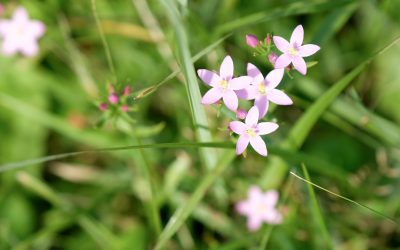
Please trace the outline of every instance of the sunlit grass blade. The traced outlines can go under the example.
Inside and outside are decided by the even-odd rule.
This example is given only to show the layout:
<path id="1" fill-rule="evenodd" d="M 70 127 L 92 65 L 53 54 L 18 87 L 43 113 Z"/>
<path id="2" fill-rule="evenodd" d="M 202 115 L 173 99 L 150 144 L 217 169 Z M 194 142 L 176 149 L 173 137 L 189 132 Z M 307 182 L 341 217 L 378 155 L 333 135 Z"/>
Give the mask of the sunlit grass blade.
<path id="1" fill-rule="evenodd" d="M 225 23 L 215 29 L 217 33 L 222 33 L 229 32 L 236 29 L 251 25 L 276 19 L 293 15 L 308 14 L 330 10 L 341 6 L 355 2 L 354 0 L 339 0 L 333 1 L 328 0 L 324 1 L 314 2 L 306 1 L 296 2 L 280 7 L 274 9 L 269 11 L 260 12 L 243 17 L 237 18 L 233 21 Z"/>
<path id="2" fill-rule="evenodd" d="M 380 212 L 374 209 L 355 201 L 351 199 L 331 191 L 318 185 L 307 180 L 301 177 L 295 173 L 294 172 L 290 172 L 290 174 L 303 181 L 313 186 L 330 194 L 334 196 L 338 197 L 347 201 L 355 205 L 366 209 L 380 216 L 397 225 L 398 226 L 400 226 L 400 223 L 398 222 L 394 219 L 388 216 L 387 216 Z"/>
<path id="3" fill-rule="evenodd" d="M 208 129 L 208 123 L 205 111 L 201 103 L 201 95 L 194 67 L 191 58 L 187 35 L 180 16 L 174 2 L 170 0 L 161 0 L 162 5 L 165 7 L 166 13 L 172 24 L 175 34 L 177 44 L 179 60 L 185 79 L 187 93 L 192 114 L 192 117 L 198 141 L 203 142 L 212 141 L 212 137 L 210 132 Z M 216 152 L 208 149 L 200 149 L 201 158 L 208 170 L 216 166 L 217 160 Z"/>
<path id="4" fill-rule="evenodd" d="M 334 249 L 332 240 L 329 234 L 329 232 L 323 217 L 317 198 L 314 191 L 313 186 L 308 183 L 307 187 L 309 195 L 311 211 L 315 221 L 319 228 L 318 231 L 316 230 L 315 232 L 321 232 L 322 236 L 323 240 L 324 238 L 325 244 L 320 240 L 322 239 L 318 236 L 315 236 L 316 241 L 322 243 L 317 247 L 320 249 Z M 305 165 L 303 163 L 302 165 L 302 170 L 306 180 L 310 182 L 311 182 L 310 177 Z"/>
<path id="5" fill-rule="evenodd" d="M 154 249 L 157 250 L 162 249 L 170 238 L 175 234 L 192 212 L 200 201 L 204 196 L 206 192 L 211 186 L 214 182 L 223 172 L 229 165 L 235 156 L 234 152 L 232 151 L 225 154 L 213 169 L 207 173 L 207 175 L 203 177 L 201 182 L 194 192 L 190 197 L 188 201 L 180 206 L 169 220 L 167 224 L 159 238 Z"/>

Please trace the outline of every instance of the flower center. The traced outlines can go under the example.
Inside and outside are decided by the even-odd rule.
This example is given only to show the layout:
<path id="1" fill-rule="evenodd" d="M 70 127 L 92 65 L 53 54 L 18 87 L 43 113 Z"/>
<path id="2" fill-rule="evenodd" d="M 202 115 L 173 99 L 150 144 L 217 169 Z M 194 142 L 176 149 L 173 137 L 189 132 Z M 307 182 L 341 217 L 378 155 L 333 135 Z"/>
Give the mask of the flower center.
<path id="1" fill-rule="evenodd" d="M 255 137 L 257 134 L 254 128 L 249 128 L 247 129 L 246 130 L 246 134 L 250 137 Z"/>
<path id="2" fill-rule="evenodd" d="M 292 47 L 291 46 L 288 50 L 288 54 L 292 56 L 297 56 L 298 54 L 298 50 L 296 48 Z"/>
<path id="3" fill-rule="evenodd" d="M 267 91 L 266 90 L 264 82 L 263 81 L 259 83 L 258 88 L 258 92 L 262 95 L 266 94 Z"/>
<path id="4" fill-rule="evenodd" d="M 228 87 L 228 81 L 224 80 L 223 80 L 219 82 L 219 86 L 224 90 L 226 90 Z"/>

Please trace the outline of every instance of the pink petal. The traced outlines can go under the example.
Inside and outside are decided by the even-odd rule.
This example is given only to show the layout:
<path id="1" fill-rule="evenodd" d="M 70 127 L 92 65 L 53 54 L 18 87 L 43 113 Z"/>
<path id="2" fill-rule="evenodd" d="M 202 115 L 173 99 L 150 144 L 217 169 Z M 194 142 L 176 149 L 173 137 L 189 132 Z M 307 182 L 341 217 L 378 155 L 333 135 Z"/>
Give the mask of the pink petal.
<path id="1" fill-rule="evenodd" d="M 257 91 L 256 91 L 255 87 L 250 85 L 247 88 L 235 91 L 235 92 L 239 98 L 247 100 L 251 100 L 255 98 L 256 94 Z"/>
<path id="2" fill-rule="evenodd" d="M 251 213 L 251 208 L 250 204 L 246 201 L 241 201 L 237 203 L 235 207 L 237 212 L 240 214 L 245 215 L 247 215 Z"/>
<path id="3" fill-rule="evenodd" d="M 271 133 L 278 129 L 278 124 L 271 122 L 262 122 L 263 123 L 259 123 L 257 126 L 259 132 L 258 133 L 259 135 L 263 135 Z"/>
<path id="4" fill-rule="evenodd" d="M 6 20 L 0 20 L 0 34 L 4 36 L 9 32 L 13 30 L 12 29 L 13 27 L 11 22 Z"/>
<path id="5" fill-rule="evenodd" d="M 265 79 L 267 83 L 266 85 L 269 89 L 273 89 L 277 87 L 281 81 L 283 77 L 284 73 L 284 69 L 283 68 L 281 69 L 276 69 L 269 72 Z"/>
<path id="6" fill-rule="evenodd" d="M 255 202 L 256 202 L 262 199 L 263 197 L 263 193 L 261 189 L 257 186 L 254 186 L 254 185 L 250 187 L 248 191 L 248 196 L 250 201 Z"/>
<path id="7" fill-rule="evenodd" d="M 12 19 L 16 21 L 27 21 L 29 19 L 28 14 L 25 8 L 21 7 L 19 7 L 14 11 L 13 16 L 13 18 Z"/>
<path id="8" fill-rule="evenodd" d="M 206 104 L 206 105 L 215 103 L 216 102 L 221 99 L 222 95 L 222 93 L 220 89 L 218 88 L 212 88 L 203 96 L 202 100 L 202 104 Z"/>
<path id="9" fill-rule="evenodd" d="M 237 121 L 233 121 L 229 123 L 229 128 L 235 133 L 240 135 L 244 133 L 247 127 L 243 122 Z"/>
<path id="10" fill-rule="evenodd" d="M 247 88 L 253 80 L 253 78 L 249 76 L 243 76 L 235 78 L 234 78 L 229 81 L 229 89 L 234 90 L 239 90 Z"/>
<path id="11" fill-rule="evenodd" d="M 238 155 L 242 154 L 247 147 L 249 143 L 249 139 L 248 136 L 244 135 L 240 135 L 242 136 L 239 136 L 236 147 L 236 154 Z"/>
<path id="12" fill-rule="evenodd" d="M 251 138 L 250 141 L 251 146 L 253 147 L 256 152 L 263 156 L 267 156 L 267 149 L 265 143 L 260 136 L 255 136 Z"/>
<path id="13" fill-rule="evenodd" d="M 247 45 L 248 45 L 254 48 L 257 47 L 257 46 L 259 42 L 258 38 L 255 35 L 249 34 L 247 35 L 246 36 L 246 41 Z"/>
<path id="14" fill-rule="evenodd" d="M 248 63 L 247 66 L 247 72 L 248 76 L 255 78 L 254 81 L 255 82 L 261 82 L 263 80 L 263 76 L 262 74 L 256 66 L 250 63 Z"/>
<path id="15" fill-rule="evenodd" d="M 263 95 L 255 99 L 254 105 L 258 108 L 259 112 L 259 119 L 263 118 L 266 114 L 269 106 L 269 102 L 267 98 L 267 96 Z"/>
<path id="16" fill-rule="evenodd" d="M 12 39 L 5 39 L 2 45 L 2 53 L 7 56 L 10 56 L 15 54 L 16 53 L 17 53 L 19 46 L 18 48 L 18 43 Z"/>
<path id="17" fill-rule="evenodd" d="M 284 53 L 288 50 L 290 45 L 288 41 L 283 38 L 279 36 L 273 36 L 273 39 L 274 43 L 279 50 Z"/>
<path id="18" fill-rule="evenodd" d="M 283 218 L 281 214 L 275 209 L 272 209 L 263 214 L 262 219 L 269 224 L 278 224 L 282 223 Z"/>
<path id="19" fill-rule="evenodd" d="M 33 21 L 29 22 L 29 32 L 33 38 L 37 38 L 41 37 L 44 33 L 46 28 L 45 29 L 45 25 L 42 22 L 38 21 Z"/>
<path id="20" fill-rule="evenodd" d="M 269 90 L 267 96 L 270 101 L 275 103 L 279 105 L 289 105 L 293 104 L 293 102 L 288 95 L 286 95 L 283 91 L 276 89 L 271 89 L 273 90 Z"/>
<path id="21" fill-rule="evenodd" d="M 217 74 L 211 71 L 204 69 L 199 69 L 197 72 L 198 75 L 202 81 L 208 85 L 212 86 L 214 87 L 218 85 L 222 80 Z"/>
<path id="22" fill-rule="evenodd" d="M 233 72 L 234 68 L 232 59 L 230 56 L 226 56 L 221 64 L 220 69 L 220 78 L 221 76 L 224 80 L 228 80 L 232 79 L 233 75 Z"/>
<path id="23" fill-rule="evenodd" d="M 249 127 L 256 125 L 258 121 L 259 113 L 259 111 L 257 107 L 255 106 L 253 106 L 249 111 L 246 117 L 245 121 L 246 125 L 251 126 Z"/>
<path id="24" fill-rule="evenodd" d="M 285 54 L 281 54 L 283 55 L 279 56 L 275 63 L 275 69 L 280 69 L 284 68 L 290 64 L 291 63 L 291 59 L 289 55 Z"/>
<path id="25" fill-rule="evenodd" d="M 30 57 L 36 55 L 39 51 L 39 49 L 36 41 L 25 41 L 22 47 L 20 47 L 20 52 L 26 56 Z"/>
<path id="26" fill-rule="evenodd" d="M 302 25 L 298 25 L 294 30 L 291 36 L 290 40 L 290 44 L 292 45 L 301 46 L 301 45 L 303 42 L 304 33 L 304 29 L 303 29 Z"/>
<path id="27" fill-rule="evenodd" d="M 262 223 L 262 218 L 261 218 L 257 216 L 249 216 L 247 223 L 247 226 L 249 230 L 254 232 L 255 231 L 256 231 L 261 227 Z"/>
<path id="28" fill-rule="evenodd" d="M 235 111 L 237 110 L 238 106 L 238 99 L 235 92 L 232 90 L 227 89 L 222 95 L 224 103 L 230 110 Z"/>
<path id="29" fill-rule="evenodd" d="M 299 48 L 299 55 L 302 57 L 307 57 L 312 55 L 321 49 L 320 48 L 320 47 L 316 45 L 312 44 L 306 44 L 308 45 L 304 45 Z"/>
<path id="30" fill-rule="evenodd" d="M 263 200 L 264 204 L 268 204 L 271 207 L 275 207 L 278 201 L 279 195 L 277 191 L 275 190 L 271 190 L 263 194 Z"/>
<path id="31" fill-rule="evenodd" d="M 298 56 L 294 58 L 292 62 L 293 62 L 293 65 L 297 71 L 299 71 L 301 74 L 305 75 L 307 71 L 307 67 L 305 62 L 303 58 L 299 56 Z"/>

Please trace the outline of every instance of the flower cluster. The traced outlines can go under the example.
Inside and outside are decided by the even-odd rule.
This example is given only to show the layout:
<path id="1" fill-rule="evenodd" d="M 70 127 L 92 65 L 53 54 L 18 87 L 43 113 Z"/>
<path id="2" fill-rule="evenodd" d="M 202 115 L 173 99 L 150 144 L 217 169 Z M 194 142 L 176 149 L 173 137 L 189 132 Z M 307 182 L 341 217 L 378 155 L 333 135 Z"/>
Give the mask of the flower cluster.
<path id="1" fill-rule="evenodd" d="M 103 112 L 110 110 L 112 111 L 119 110 L 123 112 L 128 112 L 129 110 L 129 106 L 127 102 L 128 97 L 131 92 L 131 87 L 127 86 L 124 87 L 122 92 L 120 95 L 110 83 L 109 88 L 109 94 L 107 100 L 108 101 L 103 102 L 98 105 L 99 110 Z"/>
<path id="2" fill-rule="evenodd" d="M 38 53 L 39 49 L 37 40 L 44 35 L 45 31 L 45 26 L 42 22 L 35 20 L 30 20 L 27 11 L 22 7 L 18 7 L 14 12 L 10 20 L 4 19 L 0 19 L 0 37 L 2 40 L 1 48 L 1 52 L 5 55 L 10 56 L 15 54 L 19 52 L 26 56 L 30 57 L 35 55 Z"/>
<path id="3" fill-rule="evenodd" d="M 262 191 L 259 187 L 253 186 L 249 188 L 247 200 L 240 201 L 236 205 L 236 209 L 238 213 L 247 216 L 247 226 L 250 231 L 254 231 L 258 230 L 261 226 L 263 222 L 270 224 L 280 224 L 283 218 L 282 214 L 276 209 L 276 205 L 278 201 L 279 195 L 276 190 L 271 190 L 264 193 Z"/>
<path id="4" fill-rule="evenodd" d="M 304 75 L 307 71 L 307 67 L 303 58 L 312 55 L 320 49 L 319 46 L 311 44 L 303 45 L 304 30 L 302 26 L 298 25 L 293 32 L 289 42 L 278 36 L 273 36 L 272 40 L 279 51 L 283 53 L 279 56 L 271 51 L 272 47 L 271 37 L 268 34 L 264 41 L 260 42 L 256 36 L 252 35 L 246 35 L 246 43 L 253 48 L 255 48 L 258 53 L 267 55 L 269 61 L 274 65 L 274 69 L 264 77 L 260 70 L 254 65 L 250 63 L 247 64 L 247 75 L 235 77 L 233 60 L 230 56 L 226 56 L 221 64 L 219 74 L 205 69 L 199 69 L 197 72 L 201 80 L 212 88 L 202 97 L 202 104 L 208 105 L 216 103 L 222 100 L 226 107 L 236 113 L 237 118 L 242 119 L 246 119 L 244 123 L 240 121 L 232 121 L 229 125 L 230 130 L 239 135 L 236 147 L 236 153 L 239 155 L 243 153 L 249 144 L 262 156 L 267 156 L 267 149 L 263 140 L 260 136 L 274 132 L 278 128 L 277 124 L 270 122 L 264 122 L 258 123 L 267 113 L 270 102 L 280 105 L 290 105 L 293 103 L 290 97 L 282 91 L 277 88 L 283 78 L 285 71 L 291 63 L 295 69 Z M 239 103 L 239 99 L 248 100 L 254 100 L 254 105 L 247 114 L 244 110 L 238 109 Z"/>

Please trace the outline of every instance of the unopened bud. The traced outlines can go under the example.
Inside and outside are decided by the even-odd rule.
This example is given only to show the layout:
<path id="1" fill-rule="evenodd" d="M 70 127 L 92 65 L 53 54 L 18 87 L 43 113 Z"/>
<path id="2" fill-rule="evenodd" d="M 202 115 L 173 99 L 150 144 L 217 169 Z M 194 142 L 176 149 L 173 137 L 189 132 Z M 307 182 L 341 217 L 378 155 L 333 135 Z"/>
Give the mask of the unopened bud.
<path id="1" fill-rule="evenodd" d="M 4 5 L 0 4 L 0 16 L 5 12 L 5 8 Z"/>
<path id="2" fill-rule="evenodd" d="M 246 111 L 242 109 L 238 109 L 236 113 L 236 116 L 237 118 L 242 120 L 246 118 L 247 114 L 247 113 Z"/>
<path id="3" fill-rule="evenodd" d="M 129 95 L 131 91 L 131 87 L 129 86 L 125 86 L 124 90 L 123 91 L 123 96 L 128 96 Z"/>
<path id="4" fill-rule="evenodd" d="M 249 46 L 254 48 L 257 47 L 258 43 L 259 45 L 259 41 L 258 39 L 255 35 L 249 34 L 247 35 L 246 36 L 246 42 L 248 46 L 249 44 Z"/>
<path id="5" fill-rule="evenodd" d="M 99 110 L 103 112 L 104 111 L 108 108 L 108 105 L 105 103 L 101 103 L 99 106 Z"/>
<path id="6" fill-rule="evenodd" d="M 116 93 L 112 93 L 108 98 L 108 99 L 111 104 L 115 104 L 119 102 L 119 98 L 117 94 Z"/>
<path id="7" fill-rule="evenodd" d="M 264 41 L 265 41 L 265 43 L 268 47 L 271 43 L 271 38 L 270 34 L 267 34 L 267 35 Z"/>
<path id="8" fill-rule="evenodd" d="M 128 112 L 129 108 L 129 106 L 127 105 L 123 105 L 122 104 L 121 109 L 123 112 Z"/>
<path id="9" fill-rule="evenodd" d="M 269 54 L 268 57 L 269 62 L 273 65 L 275 65 L 275 63 L 278 58 L 277 54 L 276 54 L 273 52 Z"/>

